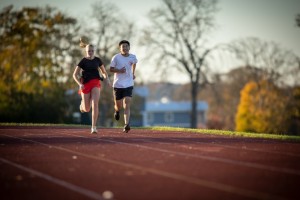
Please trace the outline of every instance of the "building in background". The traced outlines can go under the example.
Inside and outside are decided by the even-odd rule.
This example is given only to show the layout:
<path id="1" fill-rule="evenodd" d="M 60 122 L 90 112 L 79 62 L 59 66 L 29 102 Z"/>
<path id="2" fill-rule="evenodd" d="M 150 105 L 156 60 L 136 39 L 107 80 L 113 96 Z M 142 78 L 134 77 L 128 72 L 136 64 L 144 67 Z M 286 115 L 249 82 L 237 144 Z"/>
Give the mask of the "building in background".
<path id="1" fill-rule="evenodd" d="M 191 102 L 185 100 L 179 101 L 175 101 L 171 100 L 172 96 L 171 93 L 174 93 L 175 86 L 171 84 L 163 84 L 163 82 L 160 86 L 150 90 L 148 86 L 135 86 L 133 92 L 134 92 L 130 124 L 134 127 L 160 126 L 177 127 L 190 127 L 191 119 Z M 80 103 L 81 99 L 76 90 L 68 90 L 66 94 L 70 102 L 69 105 L 69 114 L 72 119 L 72 123 L 77 124 L 91 124 L 91 113 L 80 113 L 78 107 Z M 198 101 L 197 106 L 197 114 L 198 128 L 206 128 L 207 119 L 206 119 L 208 108 L 207 102 L 203 101 Z M 111 119 L 106 119 L 108 123 L 104 125 L 110 127 L 118 124 L 114 124 L 115 120 Z M 152 96 L 151 101 L 149 97 L 149 96 Z"/>
<path id="2" fill-rule="evenodd" d="M 141 106 L 140 115 L 139 119 L 133 116 L 131 122 L 132 126 L 158 126 L 181 127 L 190 127 L 191 121 L 191 101 L 171 101 L 168 97 L 164 96 L 158 101 L 148 101 L 147 96 L 149 95 L 149 91 L 147 87 L 143 86 L 144 87 L 135 87 L 134 91 L 136 96 L 137 95 L 145 99 L 144 101 L 144 106 Z M 206 128 L 206 116 L 208 109 L 208 104 L 204 101 L 198 101 L 197 106 L 197 114 L 198 112 L 197 119 L 198 123 L 197 128 Z"/>

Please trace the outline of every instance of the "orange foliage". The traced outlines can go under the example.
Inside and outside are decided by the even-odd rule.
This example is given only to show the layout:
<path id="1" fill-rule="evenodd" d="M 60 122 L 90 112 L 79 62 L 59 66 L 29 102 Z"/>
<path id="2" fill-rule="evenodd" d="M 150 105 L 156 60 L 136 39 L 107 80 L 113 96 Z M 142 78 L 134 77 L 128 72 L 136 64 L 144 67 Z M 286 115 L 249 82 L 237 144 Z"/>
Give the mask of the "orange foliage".
<path id="1" fill-rule="evenodd" d="M 285 121 L 286 122 L 288 114 L 285 110 L 287 103 L 288 99 L 283 94 L 274 84 L 266 81 L 262 81 L 258 82 L 251 81 L 245 85 L 241 92 L 240 102 L 236 116 L 236 131 L 246 131 L 264 133 L 285 133 L 287 129 Z"/>

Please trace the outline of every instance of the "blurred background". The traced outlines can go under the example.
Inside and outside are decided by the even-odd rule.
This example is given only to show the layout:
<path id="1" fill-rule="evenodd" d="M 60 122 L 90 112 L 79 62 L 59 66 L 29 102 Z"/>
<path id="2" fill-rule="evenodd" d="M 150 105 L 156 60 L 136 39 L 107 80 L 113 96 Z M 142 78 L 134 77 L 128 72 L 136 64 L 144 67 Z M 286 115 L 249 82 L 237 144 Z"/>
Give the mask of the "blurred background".
<path id="1" fill-rule="evenodd" d="M 80 97 L 77 92 L 78 87 L 72 77 L 73 71 L 84 54 L 83 50 L 79 47 L 79 38 L 83 37 L 96 46 L 96 56 L 101 57 L 108 71 L 111 57 L 118 52 L 118 42 L 123 39 L 129 40 L 131 44 L 131 53 L 136 54 L 138 59 L 131 120 L 132 126 L 167 126 L 231 130 L 280 134 L 300 135 L 300 2 L 295 0 L 154 0 L 150 2 L 135 0 L 89 0 L 76 2 L 69 0 L 62 1 L 54 0 L 50 2 L 43 0 L 1 0 L 0 5 L 0 77 L 0 122 L 37 123 L 90 124 L 90 113 L 79 113 Z M 113 101 L 112 90 L 102 82 L 100 105 L 99 125 L 107 127 L 118 125 L 113 119 Z"/>

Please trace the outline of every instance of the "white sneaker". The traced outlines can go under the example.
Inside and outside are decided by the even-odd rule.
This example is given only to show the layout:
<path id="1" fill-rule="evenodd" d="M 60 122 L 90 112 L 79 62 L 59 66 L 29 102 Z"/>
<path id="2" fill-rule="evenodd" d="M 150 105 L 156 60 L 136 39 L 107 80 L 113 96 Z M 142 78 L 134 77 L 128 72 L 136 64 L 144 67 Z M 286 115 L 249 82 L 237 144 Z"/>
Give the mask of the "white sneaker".
<path id="1" fill-rule="evenodd" d="M 97 134 L 97 130 L 96 127 L 92 127 L 91 130 L 91 134 Z"/>

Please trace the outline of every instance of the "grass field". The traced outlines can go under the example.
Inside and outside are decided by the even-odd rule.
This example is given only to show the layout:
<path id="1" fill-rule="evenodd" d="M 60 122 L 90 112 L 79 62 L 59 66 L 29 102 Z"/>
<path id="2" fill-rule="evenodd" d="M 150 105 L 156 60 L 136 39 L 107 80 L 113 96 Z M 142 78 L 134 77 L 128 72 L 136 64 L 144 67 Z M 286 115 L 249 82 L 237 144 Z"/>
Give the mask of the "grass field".
<path id="1" fill-rule="evenodd" d="M 165 131 L 163 130 L 170 131 L 179 131 L 192 132 L 202 134 L 224 135 L 235 137 L 234 136 L 240 137 L 259 138 L 270 139 L 289 140 L 296 141 L 300 142 L 300 136 L 284 135 L 275 134 L 259 133 L 242 132 L 232 131 L 223 130 L 207 129 L 196 129 L 184 128 L 164 127 L 152 127 L 148 129 L 158 130 Z"/>

